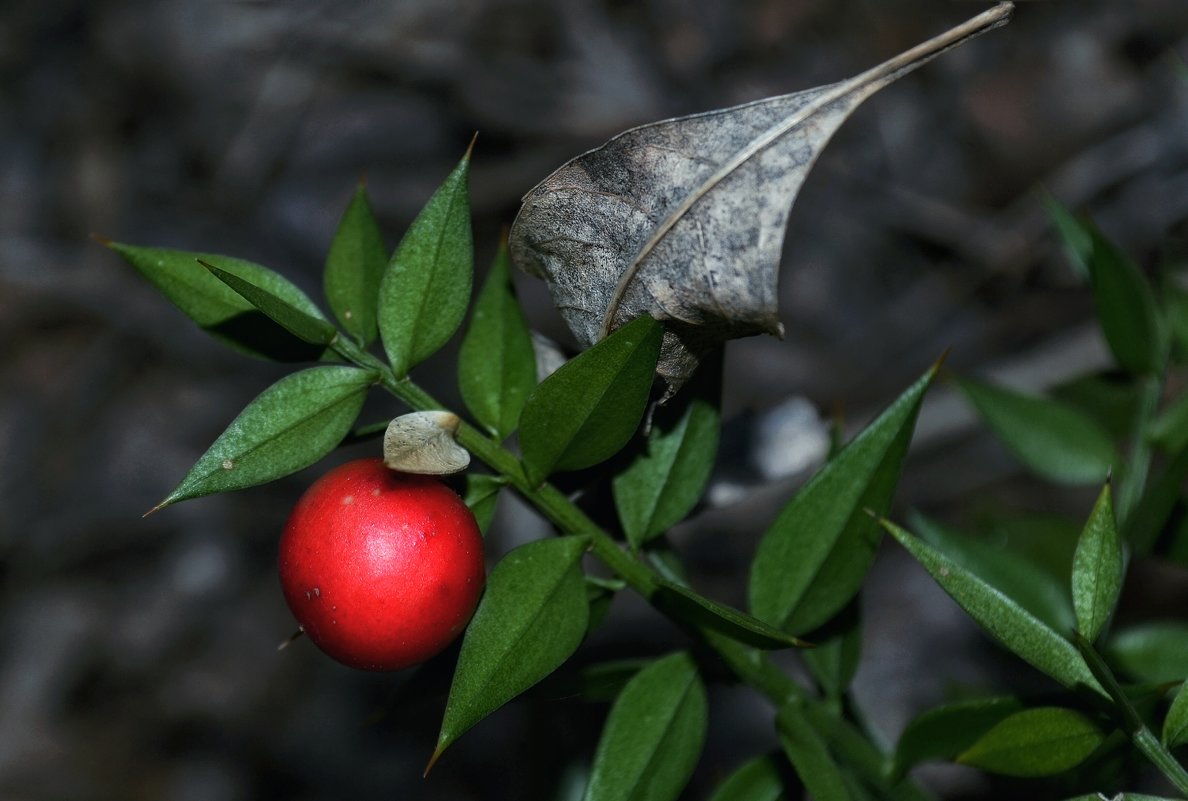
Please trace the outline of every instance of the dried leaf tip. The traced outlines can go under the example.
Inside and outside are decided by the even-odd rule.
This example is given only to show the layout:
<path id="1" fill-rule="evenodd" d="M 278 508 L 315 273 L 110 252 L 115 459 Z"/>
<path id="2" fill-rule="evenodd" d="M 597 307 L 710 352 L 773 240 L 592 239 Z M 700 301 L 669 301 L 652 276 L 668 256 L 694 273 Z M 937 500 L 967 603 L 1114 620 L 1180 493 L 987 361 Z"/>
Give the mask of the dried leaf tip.
<path id="1" fill-rule="evenodd" d="M 92 231 L 89 235 L 91 240 L 105 247 L 111 247 L 114 243 L 110 238 Z"/>

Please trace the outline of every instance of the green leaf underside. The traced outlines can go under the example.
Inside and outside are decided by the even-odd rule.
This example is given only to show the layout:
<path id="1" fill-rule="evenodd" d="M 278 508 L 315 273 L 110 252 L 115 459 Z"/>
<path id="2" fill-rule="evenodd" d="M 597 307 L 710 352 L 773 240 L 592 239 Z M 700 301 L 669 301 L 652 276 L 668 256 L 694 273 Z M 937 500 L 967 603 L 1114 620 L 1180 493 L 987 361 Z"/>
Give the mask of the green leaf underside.
<path id="1" fill-rule="evenodd" d="M 1110 487 L 1107 483 L 1101 492 L 1078 542 L 1073 561 L 1072 592 L 1078 630 L 1089 641 L 1095 640 L 1114 610 L 1123 581 L 1123 554 L 1115 520 Z"/>
<path id="2" fill-rule="evenodd" d="M 469 162 L 469 151 L 430 199 L 408 229 L 384 271 L 379 290 L 378 325 L 382 342 L 396 376 L 401 379 L 416 365 L 434 353 L 448 341 L 461 323 L 470 300 L 473 266 L 473 250 L 467 185 Z"/>
<path id="3" fill-rule="evenodd" d="M 326 346 L 338 335 L 334 326 L 320 316 L 314 316 L 302 311 L 269 291 L 263 289 L 240 277 L 204 260 L 200 260 L 200 264 L 247 301 L 255 308 L 296 337 L 309 344 Z"/>
<path id="4" fill-rule="evenodd" d="M 894 524 L 884 520 L 884 527 L 933 577 L 942 588 L 984 629 L 1022 659 L 1067 687 L 1084 686 L 1105 694 L 1074 645 L 1007 596 L 921 540 Z"/>
<path id="5" fill-rule="evenodd" d="M 323 275 L 324 292 L 332 310 L 342 327 L 364 347 L 373 342 L 377 335 L 377 302 L 380 284 L 388 258 L 388 252 L 384 239 L 369 202 L 364 187 L 360 184 L 337 227 L 326 260 Z"/>
<path id="6" fill-rule="evenodd" d="M 662 341 L 663 327 L 652 318 L 644 316 L 632 321 L 565 364 L 538 386 L 528 398 L 521 417 L 520 440 L 525 468 L 530 481 L 537 484 L 554 471 L 578 470 L 598 464 L 618 452 L 634 433 L 645 410 Z"/>
<path id="7" fill-rule="evenodd" d="M 710 801 L 781 801 L 786 798 L 779 770 L 772 758 L 768 756 L 761 756 L 746 762 L 732 773 L 719 785 L 710 798 Z"/>
<path id="8" fill-rule="evenodd" d="M 476 420 L 499 440 L 505 439 L 514 431 L 525 402 L 536 383 L 536 364 L 529 328 L 516 298 L 509 274 L 509 262 L 505 243 L 503 243 L 475 303 L 469 327 L 462 341 L 458 365 L 460 391 L 463 401 Z"/>
<path id="9" fill-rule="evenodd" d="M 598 745 L 584 801 L 672 801 L 680 796 L 698 760 L 704 742 L 707 722 L 707 704 L 705 690 L 692 659 L 686 652 L 678 652 L 658 660 L 642 670 L 624 688 L 612 707 Z"/>
<path id="10" fill-rule="evenodd" d="M 869 512 L 885 513 L 889 508 L 923 397 L 936 372 L 931 370 L 918 380 L 819 472 L 786 505 L 761 540 L 750 569 L 749 604 L 755 617 L 793 634 L 801 634 L 821 624 L 842 608 L 857 592 L 876 552 L 881 531 Z"/>
<path id="11" fill-rule="evenodd" d="M 481 601 L 467 629 L 460 652 L 434 757 L 438 756 L 473 725 L 553 672 L 575 651 L 586 631 L 588 610 L 585 584 L 578 564 L 589 543 L 579 536 L 532 541 L 509 552 L 492 571 Z"/>
<path id="12" fill-rule="evenodd" d="M 665 613 L 698 627 L 704 627 L 722 634 L 741 643 L 768 650 L 809 646 L 805 642 L 738 610 L 705 597 L 682 585 L 663 579 L 658 579 L 659 586 L 651 601 Z"/>
<path id="13" fill-rule="evenodd" d="M 1110 638 L 1105 650 L 1112 663 L 1130 676 L 1142 682 L 1159 683 L 1177 681 L 1188 678 L 1188 623 L 1178 621 L 1157 621 L 1138 625 L 1119 631 Z"/>
<path id="14" fill-rule="evenodd" d="M 474 515 L 481 531 L 485 535 L 495 512 L 499 492 L 506 484 L 505 480 L 500 477 L 488 474 L 476 473 L 468 473 L 466 477 L 466 484 L 464 496 L 464 501 Z"/>
<path id="15" fill-rule="evenodd" d="M 1163 352 L 1156 309 L 1150 286 L 1140 269 L 1095 228 L 1091 227 L 1092 249 L 1089 261 L 1089 270 L 1096 303 L 1098 319 L 1107 342 L 1119 365 L 1131 373 L 1150 374 L 1158 372 L 1162 365 Z"/>
<path id="16" fill-rule="evenodd" d="M 1090 718 L 1074 710 L 1056 707 L 1041 707 L 1017 712 L 999 722 L 957 758 L 958 762 L 998 774 L 1020 777 L 1036 777 L 1054 775 L 1071 769 L 1085 760 L 1105 739 L 1104 733 Z"/>
<path id="17" fill-rule="evenodd" d="M 952 760 L 972 746 L 989 730 L 1008 716 L 1023 709 L 1023 704 L 1015 697 L 1002 696 L 956 702 L 926 711 L 909 722 L 900 737 L 895 749 L 892 771 L 894 778 L 901 778 L 914 766 L 925 761 L 940 760 Z"/>
<path id="18" fill-rule="evenodd" d="M 777 718 L 777 726 L 784 751 L 805 788 L 815 801 L 849 801 L 852 797 L 848 789 L 840 768 L 830 754 L 824 740 L 802 713 L 800 707 L 790 706 L 781 710 Z"/>
<path id="19" fill-rule="evenodd" d="M 1117 454 L 1109 437 L 1095 421 L 1074 407 L 1051 399 L 1023 394 L 1000 387 L 964 378 L 957 383 L 996 436 L 1020 461 L 1038 475 L 1055 482 L 1069 484 L 1101 484 L 1117 461 Z"/>
<path id="20" fill-rule="evenodd" d="M 1166 748 L 1175 748 L 1188 742 L 1188 694 L 1182 684 L 1176 693 L 1164 720 L 1161 739 Z"/>
<path id="21" fill-rule="evenodd" d="M 700 386 L 687 386 L 671 403 L 684 405 L 675 421 L 667 419 L 666 409 L 657 410 L 645 449 L 627 469 L 613 479 L 613 492 L 615 505 L 628 542 L 636 549 L 682 520 L 696 505 L 709 479 L 718 446 L 720 419 L 718 410 Z"/>
<path id="22" fill-rule="evenodd" d="M 200 259 L 265 290 L 298 310 L 318 319 L 323 316 L 313 301 L 295 285 L 277 273 L 255 263 L 210 253 L 139 247 L 111 242 L 110 247 L 130 264 L 180 310 L 207 332 L 239 350 L 260 357 L 281 360 L 308 360 L 316 358 L 321 349 L 295 341 L 249 302 L 199 263 Z"/>
<path id="23" fill-rule="evenodd" d="M 294 373 L 273 384 L 248 404 L 196 463 L 176 489 L 162 502 L 162 506 L 205 495 L 257 485 L 288 475 L 312 464 L 332 450 L 349 432 L 362 406 L 368 389 L 376 378 L 373 372 L 345 366 L 320 366 Z"/>

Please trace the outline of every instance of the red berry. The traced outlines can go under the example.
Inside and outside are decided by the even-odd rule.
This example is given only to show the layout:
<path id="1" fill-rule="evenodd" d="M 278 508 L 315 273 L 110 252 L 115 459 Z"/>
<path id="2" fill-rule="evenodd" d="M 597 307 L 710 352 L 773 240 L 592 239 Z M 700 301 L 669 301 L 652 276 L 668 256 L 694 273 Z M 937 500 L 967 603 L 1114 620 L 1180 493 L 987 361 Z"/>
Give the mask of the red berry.
<path id="1" fill-rule="evenodd" d="M 445 648 L 460 633 L 472 615 L 484 584 L 485 574 L 482 539 L 473 515 L 457 494 L 437 478 L 393 472 L 379 459 L 362 459 L 335 468 L 315 482 L 298 501 L 283 531 L 278 569 L 287 604 L 310 639 L 331 657 L 349 666 L 370 670 L 397 670 L 423 662 Z"/>

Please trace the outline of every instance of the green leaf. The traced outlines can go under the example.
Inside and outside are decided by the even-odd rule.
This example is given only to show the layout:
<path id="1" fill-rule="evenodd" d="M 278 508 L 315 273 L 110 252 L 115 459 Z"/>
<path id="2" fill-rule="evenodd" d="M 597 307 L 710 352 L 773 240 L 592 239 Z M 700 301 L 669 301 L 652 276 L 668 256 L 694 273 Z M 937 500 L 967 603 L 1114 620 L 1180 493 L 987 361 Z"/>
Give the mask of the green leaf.
<path id="1" fill-rule="evenodd" d="M 909 722 L 898 740 L 893 757 L 892 778 L 901 779 L 911 768 L 920 763 L 933 760 L 951 760 L 974 745 L 984 734 L 1007 717 L 1023 709 L 1022 703 L 1012 695 L 959 701 L 926 711 Z"/>
<path id="2" fill-rule="evenodd" d="M 1095 640 L 1114 610 L 1123 581 L 1123 553 L 1114 515 L 1110 485 L 1106 484 L 1099 496 L 1080 538 L 1073 558 L 1072 591 L 1078 629 L 1086 640 Z"/>
<path id="3" fill-rule="evenodd" d="M 885 520 L 883 526 L 933 577 L 942 588 L 984 629 L 1022 659 L 1067 687 L 1084 686 L 1105 694 L 1078 651 L 1069 641 L 1004 594 L 954 561 L 901 528 Z"/>
<path id="4" fill-rule="evenodd" d="M 816 801 L 850 801 L 851 797 L 840 768 L 829 752 L 824 740 L 803 714 L 802 708 L 798 705 L 789 705 L 781 709 L 777 717 L 777 726 L 784 751 L 808 793 Z"/>
<path id="5" fill-rule="evenodd" d="M 816 642 L 816 647 L 804 650 L 799 654 L 827 698 L 840 699 L 849 686 L 856 672 L 861 653 L 862 635 L 860 605 L 855 601 L 814 636 L 825 638 Z"/>
<path id="6" fill-rule="evenodd" d="M 607 579 L 591 576 L 586 576 L 587 600 L 589 607 L 589 614 L 587 626 L 587 636 L 600 626 L 606 617 L 616 594 L 628 585 L 620 579 Z"/>
<path id="7" fill-rule="evenodd" d="M 410 369 L 434 353 L 448 341 L 461 323 L 470 299 L 473 268 L 473 252 L 467 184 L 470 150 L 437 190 L 407 230 L 385 270 L 380 284 L 378 306 L 378 326 L 384 347 L 397 379 L 406 376 Z"/>
<path id="8" fill-rule="evenodd" d="M 718 446 L 720 419 L 715 397 L 720 391 L 719 381 L 707 380 L 704 370 L 696 374 L 691 384 L 665 407 L 656 409 L 646 448 L 629 467 L 614 478 L 612 487 L 615 504 L 628 541 L 635 550 L 685 518 L 697 503 L 709 479 Z"/>
<path id="9" fill-rule="evenodd" d="M 1124 523 L 1125 538 L 1135 555 L 1147 555 L 1154 549 L 1165 529 L 1168 521 L 1183 497 L 1183 485 L 1188 476 L 1188 449 L 1184 449 L 1170 462 L 1164 465 L 1159 474 L 1149 483 L 1134 509 Z"/>
<path id="10" fill-rule="evenodd" d="M 1142 405 L 1142 382 L 1127 374 L 1112 369 L 1107 372 L 1080 375 L 1051 389 L 1050 397 L 1080 410 L 1094 420 L 1113 441 L 1123 440 L 1132 436 L 1135 421 Z"/>
<path id="11" fill-rule="evenodd" d="M 770 756 L 759 756 L 745 763 L 728 776 L 717 788 L 709 801 L 783 801 L 786 797 L 778 767 Z"/>
<path id="12" fill-rule="evenodd" d="M 335 327 L 319 315 L 315 316 L 304 312 L 268 291 L 259 287 L 248 281 L 209 262 L 200 259 L 199 263 L 270 319 L 301 340 L 310 344 L 325 346 L 331 343 L 337 335 Z"/>
<path id="13" fill-rule="evenodd" d="M 485 534 L 494 514 L 499 492 L 507 482 L 501 477 L 488 474 L 476 473 L 468 473 L 466 477 L 466 484 L 464 496 L 464 501 L 475 516 L 481 532 Z"/>
<path id="14" fill-rule="evenodd" d="M 750 570 L 749 603 L 754 616 L 791 633 L 800 634 L 821 624 L 846 605 L 859 589 L 876 552 L 880 537 L 879 527 L 867 510 L 882 514 L 889 509 L 922 399 L 935 374 L 935 367 L 918 380 L 807 483 L 783 509 L 760 542 Z"/>
<path id="15" fill-rule="evenodd" d="M 1170 706 L 1164 721 L 1162 731 L 1162 742 L 1167 749 L 1175 748 L 1188 742 L 1188 693 L 1181 684 Z"/>
<path id="16" fill-rule="evenodd" d="M 247 300 L 217 278 L 199 263 L 199 259 L 218 265 L 221 269 L 265 290 L 296 309 L 316 318 L 323 317 L 316 305 L 304 292 L 276 272 L 254 263 L 215 254 L 141 247 L 109 242 L 109 247 L 120 255 L 161 292 L 166 298 L 207 332 L 240 351 L 260 357 L 284 361 L 316 360 L 322 349 L 295 340 Z"/>
<path id="17" fill-rule="evenodd" d="M 1059 579 L 1033 561 L 1030 554 L 1018 553 L 994 540 L 988 540 L 954 531 L 918 514 L 913 514 L 910 519 L 913 531 L 947 557 L 1008 597 L 1053 630 L 1063 632 L 1071 629 L 1076 624 L 1068 588 L 1071 559 L 1064 564 Z"/>
<path id="18" fill-rule="evenodd" d="M 595 663 L 581 670 L 581 696 L 584 700 L 592 702 L 610 702 L 615 700 L 630 681 L 653 661 L 648 659 L 632 658 Z"/>
<path id="19" fill-rule="evenodd" d="M 478 421 L 499 440 L 503 440 L 514 431 L 526 399 L 536 384 L 536 364 L 529 328 L 517 301 L 509 274 L 509 261 L 505 242 L 503 242 L 475 304 L 470 324 L 461 344 L 458 367 L 460 391 L 466 406 Z"/>
<path id="20" fill-rule="evenodd" d="M 586 591 L 579 563 L 589 543 L 583 537 L 563 537 L 530 542 L 509 552 L 491 572 L 484 595 L 465 633 L 437 745 L 430 766 L 458 738 L 479 721 L 553 672 L 575 651 L 585 634 L 588 611 Z"/>
<path id="21" fill-rule="evenodd" d="M 697 762 L 704 742 L 707 722 L 707 704 L 705 690 L 692 659 L 686 652 L 678 652 L 656 661 L 638 673 L 625 687 L 611 709 L 596 752 L 585 801 L 672 801 L 679 797 Z"/>
<path id="22" fill-rule="evenodd" d="M 332 450 L 348 433 L 363 404 L 368 388 L 377 380 L 374 372 L 345 366 L 320 366 L 294 373 L 273 384 L 248 404 L 191 469 L 183 480 L 153 511 L 177 502 L 201 496 L 258 485 L 288 475 L 312 464 Z"/>
<path id="23" fill-rule="evenodd" d="M 583 469 L 600 463 L 620 450 L 634 433 L 645 410 L 662 341 L 663 327 L 649 316 L 643 316 L 623 326 L 561 367 L 537 387 L 528 398 L 521 419 L 520 440 L 526 472 L 530 481 L 536 485 L 553 472 Z"/>
<path id="24" fill-rule="evenodd" d="M 1050 399 L 1025 394 L 964 378 L 957 383 L 997 437 L 1017 458 L 1038 475 L 1055 482 L 1069 484 L 1100 484 L 1119 461 L 1111 439 L 1091 418 L 1069 405 Z"/>
<path id="25" fill-rule="evenodd" d="M 1188 623 L 1168 620 L 1145 623 L 1117 632 L 1109 641 L 1105 653 L 1121 670 L 1139 681 L 1155 683 L 1172 682 L 1188 678 Z"/>
<path id="26" fill-rule="evenodd" d="M 1045 193 L 1043 199 L 1049 217 L 1061 239 L 1064 250 L 1069 262 L 1081 279 L 1090 280 L 1089 262 L 1093 252 L 1093 237 L 1090 228 L 1050 194 Z"/>
<path id="27" fill-rule="evenodd" d="M 1092 246 L 1089 267 L 1099 322 L 1108 344 L 1119 366 L 1134 374 L 1155 374 L 1162 369 L 1164 350 L 1157 311 L 1150 285 L 1138 267 L 1093 226 L 1091 230 Z"/>
<path id="28" fill-rule="evenodd" d="M 734 640 L 757 648 L 770 650 L 794 647 L 812 647 L 805 642 L 738 610 L 705 597 L 682 585 L 665 579 L 657 579 L 659 585 L 651 599 L 658 608 L 670 616 L 699 628 L 703 627 L 720 633 Z"/>
<path id="29" fill-rule="evenodd" d="M 377 337 L 377 303 L 380 283 L 388 260 L 388 251 L 367 197 L 365 187 L 360 184 L 338 225 L 326 259 L 323 276 L 324 292 L 333 312 L 343 328 L 365 348 Z"/>
<path id="30" fill-rule="evenodd" d="M 997 774 L 1021 777 L 1036 777 L 1054 775 L 1071 769 L 1089 757 L 1105 739 L 1105 735 L 1092 719 L 1075 710 L 1056 707 L 1040 707 L 1015 713 L 999 722 L 957 758 L 958 762 Z"/>
<path id="31" fill-rule="evenodd" d="M 1188 445 L 1188 393 L 1184 393 L 1155 419 L 1151 424 L 1147 432 L 1148 439 L 1166 453 L 1177 454 L 1184 450 Z"/>

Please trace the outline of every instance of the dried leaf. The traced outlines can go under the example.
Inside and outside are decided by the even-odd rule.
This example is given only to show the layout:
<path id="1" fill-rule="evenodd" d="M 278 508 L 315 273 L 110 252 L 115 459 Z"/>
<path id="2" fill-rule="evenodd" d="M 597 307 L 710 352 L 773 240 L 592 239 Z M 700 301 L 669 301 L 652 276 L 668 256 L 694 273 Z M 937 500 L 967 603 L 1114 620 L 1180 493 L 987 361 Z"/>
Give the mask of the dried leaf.
<path id="1" fill-rule="evenodd" d="M 870 95 L 944 51 L 1008 21 L 1013 5 L 1002 4 L 850 80 L 716 111 L 644 125 L 619 134 L 604 145 L 568 162 L 528 193 L 509 235 L 510 254 L 517 267 L 546 280 L 553 300 L 576 337 L 586 348 L 630 320 L 647 313 L 666 323 L 667 332 L 658 370 L 674 392 L 691 375 L 701 354 L 725 340 L 760 333 L 783 334 L 777 315 L 777 281 L 784 229 L 791 206 L 816 157 L 849 114 Z"/>

